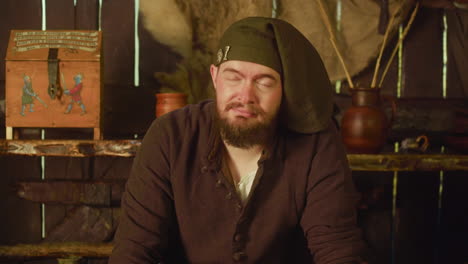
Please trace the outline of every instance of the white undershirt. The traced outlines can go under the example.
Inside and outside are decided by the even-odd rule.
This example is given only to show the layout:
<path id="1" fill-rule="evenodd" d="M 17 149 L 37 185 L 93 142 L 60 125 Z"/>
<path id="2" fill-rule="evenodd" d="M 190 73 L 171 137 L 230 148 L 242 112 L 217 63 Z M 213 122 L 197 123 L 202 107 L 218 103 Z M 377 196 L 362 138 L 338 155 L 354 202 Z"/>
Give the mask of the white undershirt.
<path id="1" fill-rule="evenodd" d="M 241 177 L 240 181 L 236 184 L 236 189 L 238 194 L 244 204 L 251 190 L 255 177 L 257 170 L 255 170 L 242 177 Z"/>

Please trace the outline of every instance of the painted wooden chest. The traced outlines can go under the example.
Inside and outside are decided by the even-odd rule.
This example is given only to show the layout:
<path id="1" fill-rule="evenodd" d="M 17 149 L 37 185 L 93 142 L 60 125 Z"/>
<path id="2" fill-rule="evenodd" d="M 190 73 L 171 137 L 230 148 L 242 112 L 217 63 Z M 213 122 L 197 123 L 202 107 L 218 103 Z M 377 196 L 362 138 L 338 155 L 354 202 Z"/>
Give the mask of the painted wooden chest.
<path id="1" fill-rule="evenodd" d="M 54 30 L 42 31 L 20 30 L 11 30 L 6 57 L 6 115 L 7 137 L 11 139 L 13 128 L 26 127 L 48 128 L 53 127 L 63 127 L 94 128 L 94 139 L 101 139 L 102 64 L 101 31 L 72 31 Z"/>

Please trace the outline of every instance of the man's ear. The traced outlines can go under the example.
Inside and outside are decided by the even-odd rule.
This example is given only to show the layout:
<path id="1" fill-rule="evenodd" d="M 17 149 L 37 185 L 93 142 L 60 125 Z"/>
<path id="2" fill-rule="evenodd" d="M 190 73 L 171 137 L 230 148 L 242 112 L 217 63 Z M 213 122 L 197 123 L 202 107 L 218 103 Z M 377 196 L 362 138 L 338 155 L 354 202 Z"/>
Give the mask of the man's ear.
<path id="1" fill-rule="evenodd" d="M 210 69 L 211 78 L 212 78 L 213 85 L 216 91 L 216 79 L 219 67 L 218 67 L 213 64 L 211 64 Z"/>

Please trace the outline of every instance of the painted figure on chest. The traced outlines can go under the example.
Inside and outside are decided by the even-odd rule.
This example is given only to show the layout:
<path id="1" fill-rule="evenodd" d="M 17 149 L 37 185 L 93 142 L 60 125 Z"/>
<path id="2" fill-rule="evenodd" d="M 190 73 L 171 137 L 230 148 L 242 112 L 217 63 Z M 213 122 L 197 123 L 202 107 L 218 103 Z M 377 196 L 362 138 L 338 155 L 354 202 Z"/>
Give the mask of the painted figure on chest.
<path id="1" fill-rule="evenodd" d="M 29 112 L 34 112 L 34 99 L 36 99 L 41 103 L 47 108 L 47 106 L 39 97 L 34 91 L 32 87 L 32 81 L 30 76 L 26 75 L 24 75 L 23 80 L 24 80 L 24 84 L 22 88 L 22 105 L 20 114 L 25 117 L 25 111 L 28 105 L 29 105 Z"/>
<path id="2" fill-rule="evenodd" d="M 85 106 L 82 101 L 81 92 L 83 88 L 83 84 L 82 81 L 83 77 L 80 73 L 76 75 L 75 75 L 73 79 L 74 79 L 75 83 L 74 87 L 71 89 L 65 89 L 64 93 L 69 96 L 71 96 L 71 98 L 70 102 L 67 107 L 65 114 L 69 114 L 71 111 L 75 103 L 80 106 L 81 110 L 81 115 L 82 115 L 86 114 L 86 110 Z"/>

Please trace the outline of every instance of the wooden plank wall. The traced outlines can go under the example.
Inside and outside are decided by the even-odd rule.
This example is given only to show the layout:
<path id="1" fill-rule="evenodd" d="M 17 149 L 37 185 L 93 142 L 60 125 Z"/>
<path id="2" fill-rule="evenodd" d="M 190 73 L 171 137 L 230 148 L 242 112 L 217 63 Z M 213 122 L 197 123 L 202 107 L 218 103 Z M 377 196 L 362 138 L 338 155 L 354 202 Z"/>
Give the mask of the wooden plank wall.
<path id="1" fill-rule="evenodd" d="M 86 29 L 97 30 L 100 23 L 104 34 L 104 128 L 106 138 L 132 138 L 136 135 L 142 135 L 154 118 L 156 82 L 152 76 L 154 71 L 168 71 L 173 69 L 178 57 L 167 48 L 155 42 L 146 30 L 139 26 L 141 47 L 152 51 L 140 61 L 144 67 L 140 87 L 133 87 L 134 35 L 134 1 L 122 0 L 103 1 L 101 19 L 99 24 L 99 0 L 77 0 L 75 5 L 74 0 L 47 0 L 47 14 L 46 23 L 47 29 Z M 0 156 L 0 213 L 2 220 L 0 227 L 0 244 L 36 243 L 41 241 L 41 205 L 16 198 L 14 194 L 17 180 L 39 180 L 41 176 L 41 158 Z M 72 241 L 80 240 L 89 242 L 110 241 L 118 219 L 118 210 L 111 208 L 94 208 L 81 206 L 45 205 L 45 241 L 51 242 Z M 84 158 L 44 157 L 46 179 L 77 180 L 105 180 L 126 179 L 133 159 L 112 157 Z M 2 1 L 0 32 L 0 54 L 6 54 L 6 45 L 10 29 L 41 29 L 41 0 Z M 46 139 L 92 139 L 92 131 L 88 129 L 44 129 Z M 5 64 L 0 62 L 0 100 L 5 100 L 5 83 Z M 40 131 L 36 129 L 21 129 L 21 138 L 40 139 Z M 5 118 L 0 116 L 0 137 L 5 138 Z M 55 259 L 42 261 L 27 261 L 27 263 L 56 263 Z M 105 263 L 106 261 L 94 260 L 87 263 Z M 77 228 L 85 228 L 80 232 L 75 232 Z"/>
<path id="2" fill-rule="evenodd" d="M 438 209 L 440 180 L 440 173 L 400 173 L 396 176 L 392 173 L 375 173 L 363 172 L 354 174 L 358 188 L 366 199 L 368 209 L 361 209 L 359 219 L 370 248 L 371 263 L 454 263 L 468 258 L 461 254 L 467 245 L 468 231 L 466 225 L 467 193 L 462 186 L 468 186 L 467 176 L 456 172 L 444 175 L 444 194 L 442 202 L 442 211 Z M 74 0 L 47 0 L 47 29 L 97 29 L 101 25 L 104 36 L 104 138 L 131 138 L 135 135 L 141 136 L 154 118 L 154 94 L 158 86 L 152 74 L 157 71 L 172 71 L 180 58 L 167 47 L 154 41 L 150 35 L 141 25 L 138 29 L 140 40 L 140 87 L 134 87 L 134 1 L 122 0 L 103 1 L 101 22 L 99 20 L 99 0 L 77 0 L 75 5 Z M 444 25 L 443 21 L 444 9 L 422 8 L 419 13 L 404 45 L 402 61 L 395 60 L 384 83 L 383 94 L 397 96 L 397 87 L 401 84 L 401 98 L 442 98 L 443 74 L 442 46 Z M 41 212 L 40 205 L 18 199 L 14 195 L 14 183 L 19 180 L 41 178 L 40 158 L 0 156 L 0 213 L 2 220 L 0 227 L 0 244 L 29 243 L 41 241 Z M 45 177 L 49 179 L 82 180 L 94 180 L 125 179 L 128 175 L 132 160 L 125 158 L 62 158 L 45 158 Z M 0 12 L 0 54 L 5 54 L 9 29 L 41 29 L 41 0 L 3 0 Z M 89 217 L 89 211 L 81 207 L 48 204 L 45 208 L 45 219 L 46 235 L 53 234 L 56 241 L 72 240 L 78 238 L 65 234 L 53 233 L 79 214 Z M 447 78 L 447 98 L 466 98 L 467 87 L 463 87 L 461 81 L 464 77 L 455 66 L 454 59 L 458 55 L 449 50 Z M 45 129 L 45 137 L 50 139 L 91 138 L 91 131 L 84 129 Z M 354 78 L 354 83 L 369 84 L 374 70 L 373 65 Z M 21 138 L 40 138 L 40 131 L 24 129 Z M 397 183 L 396 218 L 392 219 L 394 179 L 398 179 Z M 4 99 L 4 74 L 0 74 L 0 100 Z M 5 119 L 0 115 L 0 137 L 4 137 Z M 348 96 L 347 84 L 343 82 L 341 94 Z M 102 215 L 115 215 L 112 210 L 101 210 Z M 393 142 L 389 142 L 384 150 L 393 151 Z M 440 145 L 430 147 L 432 152 L 440 152 Z M 4 72 L 5 64 L 0 62 L 0 72 Z M 96 239 L 103 238 L 106 233 L 96 234 Z M 449 25 L 455 23 L 456 19 L 449 19 Z M 389 56 L 388 50 L 384 55 L 384 62 Z M 398 75 L 400 63 L 402 67 L 402 75 Z"/>
<path id="3" fill-rule="evenodd" d="M 39 158 L 22 157 L 0 157 L 0 201 L 0 212 L 2 224 L 0 226 L 0 243 L 5 244 L 11 243 L 32 242 L 40 242 L 41 232 L 40 205 L 21 200 L 12 194 L 14 190 L 14 183 L 19 179 L 31 178 L 36 179 L 40 179 L 40 162 Z M 10 29 L 15 27 L 40 29 L 41 25 L 41 6 L 39 0 L 21 0 L 17 1 L 5 1 L 2 5 L 0 12 L 1 21 L 0 26 L 0 53 L 4 59 Z M 0 67 L 0 98 L 4 100 L 5 82 L 5 63 L 1 62 Z M 0 135 L 4 138 L 5 119 L 3 115 L 0 119 L 2 125 Z"/>

